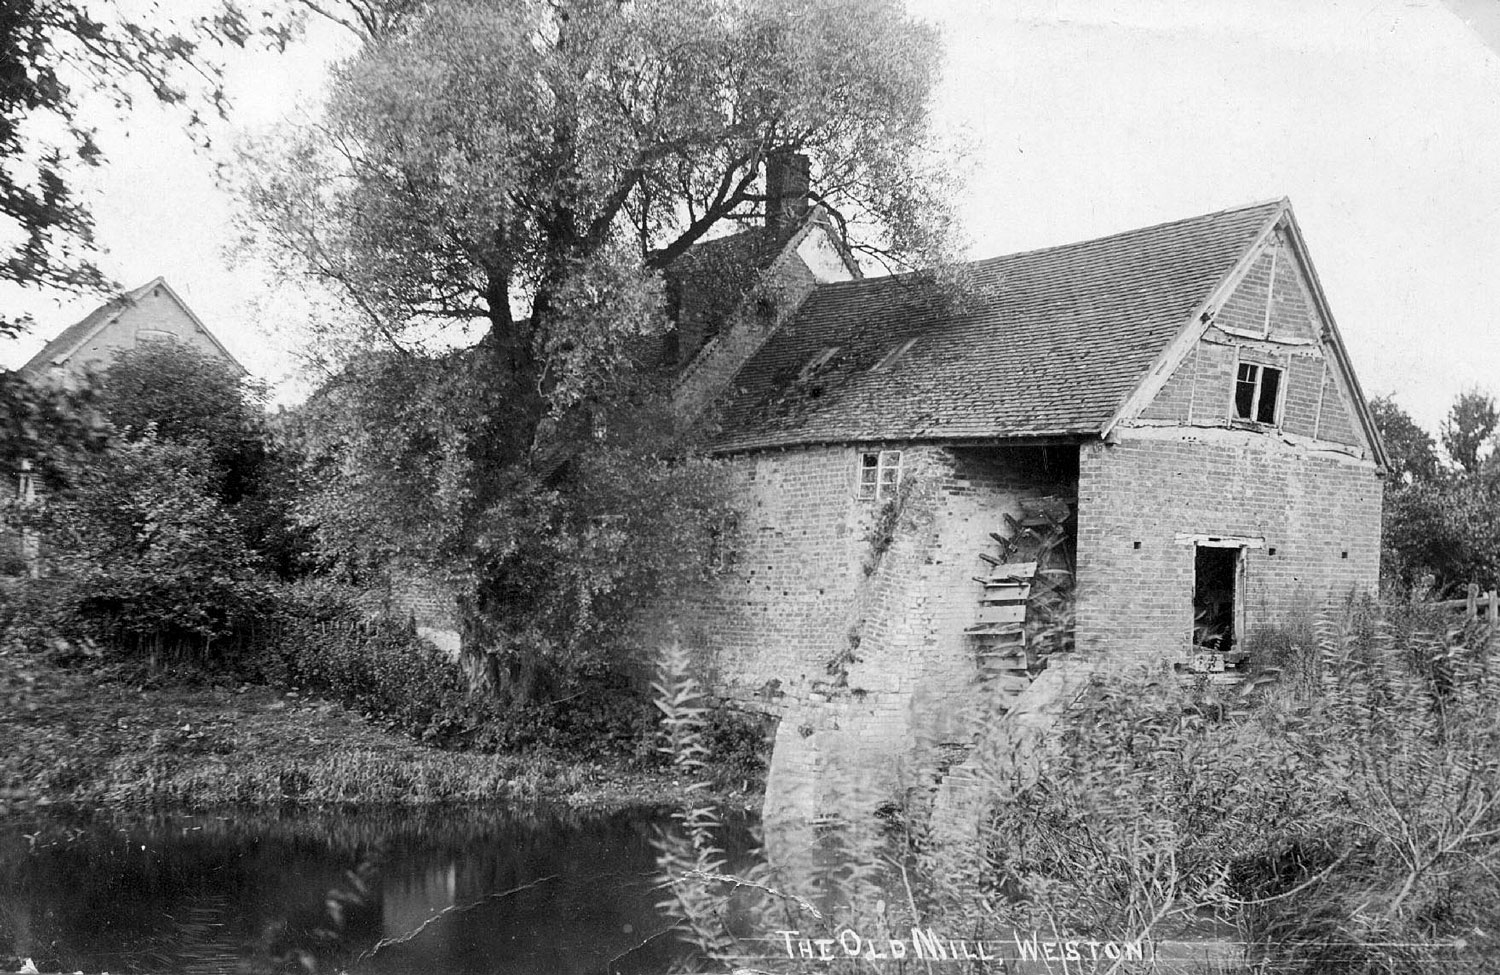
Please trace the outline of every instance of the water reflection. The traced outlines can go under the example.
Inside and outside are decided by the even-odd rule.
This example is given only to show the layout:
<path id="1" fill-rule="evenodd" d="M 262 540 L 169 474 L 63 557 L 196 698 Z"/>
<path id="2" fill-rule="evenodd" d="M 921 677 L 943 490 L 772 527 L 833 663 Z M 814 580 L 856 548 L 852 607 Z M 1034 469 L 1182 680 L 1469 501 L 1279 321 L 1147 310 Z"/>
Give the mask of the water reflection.
<path id="1" fill-rule="evenodd" d="M 28 956 L 44 971 L 181 972 L 348 971 L 383 975 L 437 971 L 491 975 L 514 972 L 605 973 L 659 972 L 680 963 L 685 947 L 667 932 L 671 922 L 658 912 L 653 835 L 672 823 L 666 811 L 585 812 L 536 806 L 522 809 L 321 814 L 162 816 L 126 823 L 58 816 L 0 823 L 0 970 L 14 970 Z M 729 823 L 723 837 L 737 867 L 748 866 L 749 825 L 740 818 Z"/>

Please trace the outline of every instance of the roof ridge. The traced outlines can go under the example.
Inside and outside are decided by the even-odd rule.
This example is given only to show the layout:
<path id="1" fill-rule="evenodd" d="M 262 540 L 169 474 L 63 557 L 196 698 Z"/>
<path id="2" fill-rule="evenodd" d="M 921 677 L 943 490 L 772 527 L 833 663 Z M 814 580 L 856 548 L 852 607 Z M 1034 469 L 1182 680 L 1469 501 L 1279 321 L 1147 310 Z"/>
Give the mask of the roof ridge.
<path id="1" fill-rule="evenodd" d="M 1237 214 L 1274 206 L 1290 208 L 1289 197 L 1283 196 L 1201 214 L 1113 232 L 1097 237 L 1003 253 L 956 263 L 948 267 L 970 268 L 998 261 L 1043 254 L 1110 242 L 1122 238 L 1140 235 L 1174 226 L 1183 226 L 1232 214 Z M 823 283 L 818 286 L 818 291 L 862 283 L 871 283 L 879 281 L 896 282 L 939 271 L 942 267 L 907 271 L 889 275 Z"/>

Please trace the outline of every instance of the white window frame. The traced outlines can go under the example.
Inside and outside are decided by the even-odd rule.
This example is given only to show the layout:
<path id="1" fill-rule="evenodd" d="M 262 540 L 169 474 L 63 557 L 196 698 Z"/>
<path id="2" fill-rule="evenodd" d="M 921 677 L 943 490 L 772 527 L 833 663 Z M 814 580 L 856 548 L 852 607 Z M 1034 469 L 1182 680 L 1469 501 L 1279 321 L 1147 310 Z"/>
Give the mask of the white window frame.
<path id="1" fill-rule="evenodd" d="M 876 501 L 894 497 L 899 490 L 902 473 L 902 450 L 880 450 L 876 451 L 863 451 L 858 454 L 859 461 L 856 472 L 856 495 L 859 500 Z"/>
<path id="2" fill-rule="evenodd" d="M 1282 420 L 1282 410 L 1286 388 L 1287 370 L 1280 366 L 1263 364 L 1237 359 L 1231 391 L 1230 413 L 1233 418 L 1238 421 L 1259 424 L 1263 426 L 1279 426 Z M 1258 420 L 1264 386 L 1265 370 L 1271 369 L 1277 372 L 1278 377 L 1275 401 L 1272 405 L 1272 419 L 1268 421 Z M 1241 370 L 1248 369 L 1254 370 L 1253 377 L 1254 390 L 1251 401 L 1249 416 L 1241 416 L 1238 408 L 1240 383 L 1248 381 L 1240 378 Z"/>

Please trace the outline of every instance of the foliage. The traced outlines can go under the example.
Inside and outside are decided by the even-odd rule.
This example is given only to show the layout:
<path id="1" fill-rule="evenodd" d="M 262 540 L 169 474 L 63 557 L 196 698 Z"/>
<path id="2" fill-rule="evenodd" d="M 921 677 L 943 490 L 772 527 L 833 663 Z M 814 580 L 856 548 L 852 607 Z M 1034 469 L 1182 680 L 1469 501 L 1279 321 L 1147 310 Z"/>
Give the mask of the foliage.
<path id="1" fill-rule="evenodd" d="M 65 482 L 65 472 L 89 454 L 104 448 L 110 440 L 110 426 L 97 408 L 97 391 L 90 384 L 74 389 L 34 385 L 18 372 L 0 370 L 0 475 L 11 482 L 26 463 L 44 487 L 55 488 Z"/>
<path id="2" fill-rule="evenodd" d="M 508 707 L 492 696 L 475 694 L 465 669 L 420 637 L 408 623 L 397 619 L 369 619 L 356 591 L 313 578 L 279 587 L 274 616 L 239 666 L 258 680 L 336 699 L 391 729 L 437 747 L 492 752 L 521 750 L 538 746 L 633 758 L 648 730 L 646 714 L 624 675 L 606 670 L 586 675 L 576 692 L 567 698 Z"/>
<path id="3" fill-rule="evenodd" d="M 260 664 L 277 683 L 331 697 L 377 721 L 426 743 L 449 746 L 473 739 L 488 724 L 503 724 L 503 716 L 491 700 L 471 700 L 464 672 L 406 626 L 394 621 L 367 623 L 361 620 L 312 620 L 288 613 L 277 630 L 273 650 Z"/>
<path id="4" fill-rule="evenodd" d="M 148 439 L 123 443 L 73 472 L 70 488 L 47 499 L 33 515 L 33 524 L 47 540 L 50 577 L 29 584 L 45 593 L 47 624 L 64 634 L 135 639 L 165 637 L 207 642 L 225 636 L 259 613 L 266 594 L 255 576 L 256 560 L 213 493 L 206 458 L 197 447 Z"/>
<path id="5" fill-rule="evenodd" d="M 764 949 L 764 932 L 790 928 L 836 938 L 842 929 L 877 936 L 915 921 L 956 936 L 1009 941 L 1012 931 L 1042 930 L 1057 938 L 1163 941 L 1227 940 L 1251 946 L 1244 964 L 1270 971 L 1371 973 L 1488 972 L 1498 943 L 1491 921 L 1500 907 L 1500 722 L 1492 704 L 1500 690 L 1500 657 L 1487 628 L 1444 630 L 1442 614 L 1423 604 L 1403 608 L 1388 620 L 1359 604 L 1338 621 L 1257 636 L 1256 660 L 1279 662 L 1289 677 L 1277 683 L 1269 670 L 1240 686 L 1188 685 L 1170 673 L 1102 673 L 1039 754 L 1036 775 L 1005 761 L 1015 780 L 989 780 L 977 865 L 971 840 L 954 850 L 911 822 L 918 857 L 902 864 L 880 837 L 836 828 L 821 835 L 839 841 L 832 874 L 799 868 L 827 852 L 798 849 L 793 863 L 725 877 L 710 835 L 695 837 L 690 829 L 664 843 L 659 861 L 687 938 L 712 958 L 740 960 Z M 876 970 L 878 963 L 841 956 L 828 964 L 774 955 L 757 966 L 778 970 Z M 669 716 L 694 713 L 694 691 L 668 659 L 675 681 L 660 680 L 657 691 Z M 701 726 L 679 721 L 677 749 L 704 767 Z"/>
<path id="6" fill-rule="evenodd" d="M 1494 406 L 1489 397 L 1472 390 L 1457 397 L 1443 428 L 1443 444 L 1452 461 L 1451 469 L 1439 464 L 1431 439 L 1388 397 L 1372 402 L 1378 424 L 1392 458 L 1392 472 L 1385 484 L 1382 567 L 1385 578 L 1396 590 L 1458 597 L 1470 582 L 1487 588 L 1500 584 L 1500 479 L 1487 469 L 1482 449 L 1494 440 Z"/>
<path id="7" fill-rule="evenodd" d="M 1476 477 L 1455 477 L 1397 487 L 1388 491 L 1384 516 L 1383 547 L 1384 573 L 1407 589 L 1420 589 L 1430 576 L 1432 594 L 1445 598 L 1461 596 L 1469 582 L 1487 589 L 1500 585 L 1500 483 Z"/>
<path id="8" fill-rule="evenodd" d="M 585 674 L 617 671 L 625 664 L 625 619 L 650 594 L 694 582 L 711 570 L 709 555 L 726 516 L 718 464 L 690 458 L 670 460 L 651 451 L 650 417 L 642 412 L 605 441 L 587 444 L 558 470 L 497 466 L 483 426 L 454 425 L 447 420 L 466 409 L 484 412 L 491 395 L 468 355 L 456 353 L 438 360 L 369 355 L 353 363 L 345 377 L 316 396 L 298 419 L 314 488 L 300 510 L 304 522 L 315 526 L 322 549 L 359 576 L 370 577 L 391 563 L 427 565 L 451 582 L 465 608 L 465 643 L 477 673 L 505 699 L 520 705 L 575 695 Z M 566 452 L 548 463 L 562 465 Z"/>
<path id="9" fill-rule="evenodd" d="M 747 3 L 727 0 L 622 5 L 585 0 L 545 6 L 448 2 L 428 6 L 339 68 L 322 124 L 282 136 L 250 163 L 245 191 L 254 221 L 247 229 L 292 271 L 308 272 L 356 300 L 374 333 L 401 343 L 442 318 L 483 323 L 516 371 L 535 375 L 568 345 L 578 299 L 640 294 L 640 273 L 653 274 L 725 222 L 765 209 L 762 173 L 766 160 L 783 151 L 808 152 L 813 162 L 813 191 L 855 234 L 851 242 L 896 258 L 930 257 L 948 210 L 931 192 L 940 172 L 929 149 L 926 112 L 938 60 L 934 35 L 890 2 Z M 531 315 L 512 316 L 512 301 L 529 303 Z M 585 330 L 612 326 L 589 314 Z M 610 315 L 619 325 L 640 315 Z"/>
<path id="10" fill-rule="evenodd" d="M 1500 766 L 1494 758 L 1500 727 L 1490 703 L 1500 686 L 1500 668 L 1486 639 L 1461 643 L 1444 634 L 1414 632 L 1397 641 L 1384 623 L 1356 614 L 1341 626 L 1324 622 L 1301 667 L 1318 675 L 1300 694 L 1262 690 L 1257 696 L 1203 697 L 1166 680 L 1110 682 L 1069 722 L 1067 734 L 1039 780 L 1013 803 L 997 806 L 989 835 L 994 884 L 1030 922 L 1077 934 L 1121 929 L 1141 938 L 1207 917 L 1236 923 L 1248 941 L 1264 941 L 1277 970 L 1421 972 L 1436 959 L 1480 971 L 1484 919 L 1500 905 Z M 1464 939 L 1470 947 L 1453 960 L 1443 946 Z"/>
<path id="11" fill-rule="evenodd" d="M 295 578 L 317 567 L 309 531 L 293 523 L 291 510 L 301 494 L 300 461 L 294 442 L 279 429 L 283 424 L 265 412 L 265 384 L 245 378 L 238 367 L 223 358 L 175 343 L 153 343 L 122 352 L 98 380 L 98 409 L 112 423 L 118 436 L 128 441 L 149 438 L 188 446 L 202 453 L 212 495 L 224 505 L 246 544 L 262 558 L 263 568 L 282 578 Z"/>
<path id="12" fill-rule="evenodd" d="M 1479 453 L 1492 439 L 1500 419 L 1494 399 L 1476 389 L 1462 392 L 1456 399 L 1442 425 L 1441 438 L 1445 450 L 1462 471 L 1470 476 L 1480 473 L 1482 458 Z"/>
<path id="13" fill-rule="evenodd" d="M 88 256 L 94 246 L 92 214 L 70 185 L 80 167 L 99 166 L 104 157 L 79 96 L 92 91 L 112 101 L 116 109 L 129 108 L 141 88 L 164 104 L 186 104 L 196 99 L 202 103 L 191 112 L 190 125 L 200 122 L 199 110 L 221 111 L 225 102 L 217 69 L 205 56 L 204 43 L 244 44 L 253 30 L 241 13 L 225 6 L 187 26 L 133 20 L 78 0 L 11 0 L 0 15 L 0 63 L 7 65 L 5 85 L 0 86 L 0 212 L 14 232 L 7 235 L 8 251 L 0 260 L 0 280 L 68 291 L 99 291 L 110 284 Z M 24 323 L 0 318 L 0 337 L 17 332 Z"/>
<path id="14" fill-rule="evenodd" d="M 621 654 L 624 616 L 645 597 L 702 573 L 712 525 L 725 521 L 710 465 L 685 457 L 654 361 L 644 352 L 667 327 L 661 273 L 694 244 L 766 213 L 768 161 L 801 152 L 812 160 L 811 191 L 853 246 L 896 262 L 929 264 L 944 248 L 948 215 L 926 121 L 938 53 L 933 32 L 909 19 L 896 0 L 568 2 L 542 5 L 447 0 L 420 6 L 362 1 L 323 7 L 362 36 L 362 50 L 336 71 L 323 119 L 250 152 L 243 167 L 247 241 L 291 277 L 331 287 L 357 315 L 350 356 L 304 417 L 310 469 L 323 486 L 301 509 L 325 550 L 359 573 L 393 560 L 428 566 L 452 578 L 461 594 L 465 650 L 504 697 L 520 704 L 575 693 L 577 676 Z M 478 340 L 462 351 L 431 352 L 472 327 Z"/>
<path id="15" fill-rule="evenodd" d="M 1440 471 L 1440 462 L 1432 436 L 1416 424 L 1390 395 L 1373 398 L 1369 404 L 1377 429 L 1384 445 L 1391 464 L 1390 477 L 1392 484 L 1422 483 L 1434 480 Z"/>
<path id="16" fill-rule="evenodd" d="M 156 341 L 120 352 L 101 378 L 98 405 L 122 438 L 133 441 L 153 436 L 161 442 L 194 445 L 201 449 L 224 483 L 216 493 L 227 503 L 237 502 L 253 479 L 264 451 L 264 386 L 242 378 L 241 369 L 227 360 L 183 344 Z"/>

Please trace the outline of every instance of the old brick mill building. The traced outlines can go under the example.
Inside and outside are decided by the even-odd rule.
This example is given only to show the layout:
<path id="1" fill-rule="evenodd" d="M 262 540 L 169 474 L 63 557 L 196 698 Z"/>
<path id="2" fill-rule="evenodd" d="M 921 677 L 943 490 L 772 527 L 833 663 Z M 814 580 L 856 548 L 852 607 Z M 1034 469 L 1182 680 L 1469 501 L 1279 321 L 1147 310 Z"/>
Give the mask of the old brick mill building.
<path id="1" fill-rule="evenodd" d="M 955 285 L 935 289 L 917 277 L 861 278 L 815 212 L 758 263 L 760 286 L 730 314 L 708 324 L 685 314 L 674 351 L 684 359 L 676 400 L 685 416 L 713 416 L 712 450 L 728 460 L 743 512 L 713 589 L 681 597 L 672 615 L 677 636 L 696 647 L 719 694 L 780 717 L 767 812 L 815 815 L 893 800 L 930 766 L 936 748 L 973 744 L 973 709 L 1009 701 L 1019 713 L 1057 707 L 1043 677 L 1071 627 L 1072 658 L 1115 662 L 1162 659 L 1179 667 L 1233 673 L 1251 634 L 1377 586 L 1384 452 L 1289 203 L 1280 200 L 968 265 Z"/>

